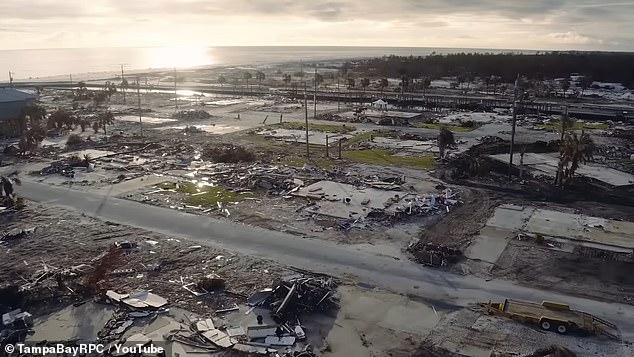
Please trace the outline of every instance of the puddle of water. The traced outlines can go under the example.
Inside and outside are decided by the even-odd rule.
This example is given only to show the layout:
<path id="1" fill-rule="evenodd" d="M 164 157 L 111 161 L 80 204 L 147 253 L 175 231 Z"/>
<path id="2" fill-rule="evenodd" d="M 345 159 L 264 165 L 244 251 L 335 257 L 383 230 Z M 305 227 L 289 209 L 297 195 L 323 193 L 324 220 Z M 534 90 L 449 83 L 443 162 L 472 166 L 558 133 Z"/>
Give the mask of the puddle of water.
<path id="1" fill-rule="evenodd" d="M 194 125 L 197 129 L 202 130 L 209 133 L 217 134 L 221 134 L 230 133 L 238 131 L 245 129 L 244 127 L 219 124 L 215 125 Z M 184 130 L 186 126 L 171 126 L 167 127 L 159 128 L 163 130 L 169 129 L 180 130 Z"/>

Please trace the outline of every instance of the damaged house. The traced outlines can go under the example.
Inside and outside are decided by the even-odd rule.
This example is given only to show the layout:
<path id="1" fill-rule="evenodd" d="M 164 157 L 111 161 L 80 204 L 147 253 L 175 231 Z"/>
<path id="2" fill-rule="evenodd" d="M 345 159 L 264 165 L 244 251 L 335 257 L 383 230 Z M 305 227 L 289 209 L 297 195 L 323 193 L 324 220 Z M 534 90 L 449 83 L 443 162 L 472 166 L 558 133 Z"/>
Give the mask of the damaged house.
<path id="1" fill-rule="evenodd" d="M 0 88 L 0 136 L 14 136 L 18 134 L 19 128 L 18 122 L 26 106 L 36 101 L 36 96 L 32 94 L 12 88 Z"/>

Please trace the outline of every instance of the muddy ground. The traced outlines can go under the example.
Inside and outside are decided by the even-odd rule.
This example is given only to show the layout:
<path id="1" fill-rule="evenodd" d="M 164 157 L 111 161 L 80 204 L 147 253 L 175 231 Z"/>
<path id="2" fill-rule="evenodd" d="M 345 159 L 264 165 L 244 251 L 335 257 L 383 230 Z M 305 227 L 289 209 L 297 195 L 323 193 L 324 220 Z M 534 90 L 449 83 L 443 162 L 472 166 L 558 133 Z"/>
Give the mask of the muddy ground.
<path id="1" fill-rule="evenodd" d="M 634 277 L 631 273 L 634 268 L 634 262 L 605 261 L 599 258 L 587 257 L 572 253 L 557 251 L 536 243 L 513 240 L 507 246 L 504 252 L 491 271 L 492 276 L 520 281 L 525 285 L 547 290 L 555 289 L 566 294 L 582 296 L 593 299 L 612 301 L 627 304 L 634 304 Z"/>
<path id="2" fill-rule="evenodd" d="M 634 282 L 630 277 L 634 262 L 621 262 L 609 261 L 556 250 L 532 241 L 511 240 L 498 260 L 492 267 L 463 257 L 457 264 L 444 268 L 459 274 L 473 274 L 487 278 L 496 278 L 514 280 L 524 285 L 542 289 L 555 290 L 568 294 L 628 304 L 633 304 Z M 488 189 L 462 187 L 463 204 L 445 216 L 439 217 L 431 224 L 421 231 L 420 241 L 424 243 L 433 243 L 459 249 L 463 249 L 471 243 L 492 215 L 496 207 L 502 204 L 511 204 L 540 207 L 546 209 L 579 213 L 589 216 L 630 221 L 634 221 L 634 210 L 629 206 L 622 206 L 591 201 L 577 201 L 566 204 L 548 202 Z"/>

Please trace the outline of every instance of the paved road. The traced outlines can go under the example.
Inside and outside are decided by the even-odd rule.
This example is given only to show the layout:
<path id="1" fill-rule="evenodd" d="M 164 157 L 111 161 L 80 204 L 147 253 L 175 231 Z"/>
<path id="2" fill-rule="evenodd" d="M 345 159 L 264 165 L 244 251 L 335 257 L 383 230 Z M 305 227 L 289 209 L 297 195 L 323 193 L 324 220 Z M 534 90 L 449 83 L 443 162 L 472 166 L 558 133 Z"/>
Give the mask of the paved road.
<path id="1" fill-rule="evenodd" d="M 479 301 L 502 299 L 506 297 L 539 301 L 546 300 L 562 301 L 615 322 L 620 326 L 624 338 L 634 341 L 634 306 L 600 302 L 519 286 L 507 281 L 496 280 L 488 281 L 472 276 L 460 276 L 420 266 L 411 262 L 378 256 L 326 241 L 299 237 L 249 226 L 186 213 L 106 196 L 98 193 L 88 193 L 24 180 L 18 192 L 28 199 L 70 208 L 100 219 L 133 226 L 170 235 L 177 236 L 243 253 L 274 260 L 280 263 L 341 276 L 352 276 L 359 280 L 403 293 L 415 294 L 442 308 L 448 304 L 461 306 Z"/>

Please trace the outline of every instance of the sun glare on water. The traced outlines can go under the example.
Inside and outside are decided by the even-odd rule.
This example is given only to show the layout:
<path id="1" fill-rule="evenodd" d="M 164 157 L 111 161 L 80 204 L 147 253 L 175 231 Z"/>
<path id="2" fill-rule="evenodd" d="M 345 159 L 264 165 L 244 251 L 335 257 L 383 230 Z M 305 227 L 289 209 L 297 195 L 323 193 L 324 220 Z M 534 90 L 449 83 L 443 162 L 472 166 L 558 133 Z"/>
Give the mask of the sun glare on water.
<path id="1" fill-rule="evenodd" d="M 148 61 L 150 68 L 181 68 L 201 66 L 215 64 L 211 53 L 211 49 L 207 47 L 162 47 L 152 49 Z"/>

